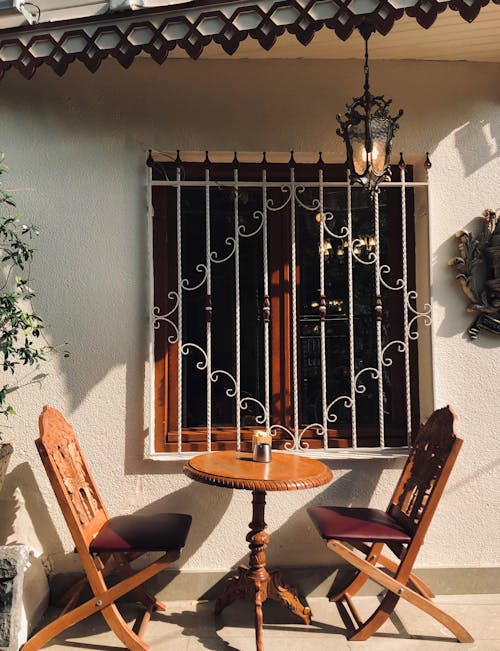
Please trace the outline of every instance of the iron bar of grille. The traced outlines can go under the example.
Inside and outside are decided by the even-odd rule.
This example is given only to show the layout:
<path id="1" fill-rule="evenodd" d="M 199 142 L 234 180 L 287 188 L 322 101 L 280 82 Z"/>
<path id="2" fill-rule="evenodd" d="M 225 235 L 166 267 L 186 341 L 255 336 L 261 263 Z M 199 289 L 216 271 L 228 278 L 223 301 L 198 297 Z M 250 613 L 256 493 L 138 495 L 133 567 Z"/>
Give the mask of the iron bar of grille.
<path id="1" fill-rule="evenodd" d="M 347 175 L 347 217 L 348 239 L 348 284 L 349 306 L 349 353 L 350 375 L 351 407 L 352 448 L 357 448 L 357 427 L 356 404 L 356 387 L 355 364 L 354 318 L 354 298 L 353 275 L 353 249 L 352 226 L 352 188 L 350 182 L 348 170 Z"/>
<path id="2" fill-rule="evenodd" d="M 406 189 L 405 185 L 406 179 L 405 166 L 401 164 L 400 169 L 401 191 L 401 216 L 402 238 L 402 266 L 403 294 L 402 298 L 403 302 L 404 349 L 405 387 L 406 409 L 407 435 L 407 440 L 409 447 L 411 444 L 411 387 L 410 364 L 410 348 L 408 310 L 408 281 L 407 258 L 407 230 L 406 221 L 407 217 L 406 202 Z"/>
<path id="3" fill-rule="evenodd" d="M 290 167 L 290 195 L 291 193 L 290 206 L 291 236 L 291 258 L 290 281 L 292 305 L 292 371 L 293 393 L 293 426 L 295 442 L 294 447 L 300 448 L 299 433 L 298 392 L 298 358 L 297 325 L 297 296 L 296 277 L 297 271 L 296 248 L 296 204 L 295 169 L 292 164 Z"/>
<path id="4" fill-rule="evenodd" d="M 235 397 L 237 450 L 240 450 L 241 444 L 241 414 L 240 410 L 241 394 L 241 339 L 240 306 L 240 270 L 239 229 L 239 200 L 238 169 L 236 165 L 233 172 L 234 176 L 234 237 L 235 241 L 234 245 L 235 257 L 234 265 L 235 281 L 235 355 L 236 377 Z"/>
<path id="5" fill-rule="evenodd" d="M 148 265 L 149 281 L 148 285 L 149 315 L 149 358 L 150 362 L 149 385 L 150 430 L 154 431 L 155 422 L 154 418 L 155 406 L 155 377 L 153 369 L 154 365 L 154 337 L 155 321 L 154 298 L 154 274 L 153 251 L 153 217 L 154 213 L 152 199 L 152 166 L 146 164 L 147 204 L 147 245 Z M 149 437 L 150 441 L 149 447 L 150 453 L 154 453 L 154 443 L 155 439 L 154 435 Z"/>
<path id="6" fill-rule="evenodd" d="M 269 337 L 270 315 L 269 283 L 268 256 L 268 242 L 267 187 L 267 171 L 264 163 L 262 171 L 262 178 L 263 232 L 262 250 L 263 254 L 263 280 L 264 314 L 263 322 L 264 332 L 264 380 L 265 402 L 265 421 L 267 433 L 270 433 L 270 345 Z"/>
<path id="7" fill-rule="evenodd" d="M 323 448 L 328 448 L 327 399 L 327 379 L 326 356 L 326 337 L 325 333 L 326 323 L 325 281 L 324 250 L 324 225 L 326 217 L 324 211 L 323 169 L 320 167 L 318 172 L 319 180 L 319 216 L 320 214 L 319 227 L 320 243 L 318 252 L 320 265 L 320 344 L 321 366 L 321 390 L 322 412 L 323 438 Z"/>
<path id="8" fill-rule="evenodd" d="M 374 196 L 374 201 L 375 251 L 375 270 L 376 320 L 376 336 L 377 358 L 378 407 L 379 433 L 379 439 L 380 447 L 385 447 L 384 416 L 384 388 L 382 368 L 382 305 L 380 279 L 380 228 L 379 205 L 379 194 L 377 191 Z"/>
<path id="9" fill-rule="evenodd" d="M 177 440 L 178 453 L 182 452 L 182 429 L 183 407 L 182 399 L 183 397 L 183 358 L 183 297 L 182 274 L 182 211 L 181 202 L 182 198 L 181 179 L 181 169 L 178 165 L 176 169 L 176 226 L 177 248 L 177 283 L 178 305 L 178 354 L 177 363 L 178 369 L 177 405 L 178 411 L 177 427 L 178 431 Z"/>
<path id="10" fill-rule="evenodd" d="M 207 156 L 205 170 L 205 216 L 206 238 L 206 282 L 207 290 L 206 319 L 206 381 L 207 403 L 206 409 L 207 431 L 207 451 L 211 451 L 212 410 L 212 389 L 211 385 L 212 381 L 212 355 L 211 346 L 212 342 L 211 319 L 211 298 L 212 294 L 211 273 L 211 244 L 210 229 L 211 225 L 210 220 L 210 174 L 208 158 L 208 153 Z"/>
<path id="11" fill-rule="evenodd" d="M 429 161 L 429 165 L 425 165 L 427 174 L 427 181 L 422 185 L 426 185 L 427 191 L 428 224 L 433 223 L 433 206 L 430 188 L 431 188 L 431 179 L 432 175 L 430 161 Z M 435 408 L 437 402 L 436 389 L 436 384 L 434 380 L 436 378 L 435 357 L 432 345 L 430 352 L 431 360 L 432 396 L 432 403 Z M 431 229 L 428 226 L 427 233 L 427 244 L 429 255 L 434 251 Z M 428 271 L 428 284 L 431 288 L 433 283 L 432 270 L 432 266 L 429 264 Z M 430 327 L 430 337 L 432 343 L 434 340 L 434 336 L 432 319 L 430 319 L 428 323 Z M 429 313 L 431 313 L 431 305 L 429 305 Z M 426 162 L 429 160 L 427 154 Z"/>

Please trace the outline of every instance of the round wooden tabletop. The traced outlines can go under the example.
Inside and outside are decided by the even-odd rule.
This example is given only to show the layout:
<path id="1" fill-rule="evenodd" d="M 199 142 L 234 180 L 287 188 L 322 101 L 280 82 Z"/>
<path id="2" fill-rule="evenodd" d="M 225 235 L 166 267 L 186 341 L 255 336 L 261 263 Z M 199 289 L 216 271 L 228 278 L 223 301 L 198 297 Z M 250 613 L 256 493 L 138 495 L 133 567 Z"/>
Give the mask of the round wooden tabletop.
<path id="1" fill-rule="evenodd" d="M 184 467 L 185 474 L 194 480 L 213 485 L 230 488 L 263 491 L 274 491 L 297 490 L 317 487 L 328 483 L 332 478 L 332 471 L 320 461 L 289 453 L 272 451 L 272 458 L 269 463 L 255 462 L 252 458 L 252 453 L 232 451 L 217 451 L 197 456 L 189 460 Z"/>

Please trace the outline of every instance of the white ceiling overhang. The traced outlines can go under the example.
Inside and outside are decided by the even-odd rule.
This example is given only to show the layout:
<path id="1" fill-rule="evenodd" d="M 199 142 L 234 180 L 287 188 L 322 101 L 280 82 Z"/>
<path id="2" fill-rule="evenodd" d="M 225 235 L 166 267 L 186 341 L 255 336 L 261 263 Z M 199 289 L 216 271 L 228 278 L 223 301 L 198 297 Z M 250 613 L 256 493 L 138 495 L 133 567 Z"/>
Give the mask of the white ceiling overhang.
<path id="1" fill-rule="evenodd" d="M 48 65 L 61 76 L 74 61 L 80 61 L 94 72 L 105 58 L 112 57 L 125 67 L 129 66 L 137 55 L 148 55 L 160 64 L 171 54 L 181 53 L 196 60 L 206 48 L 209 56 L 236 54 L 240 47 L 243 56 L 255 57 L 277 44 L 278 56 L 292 57 L 343 58 L 359 55 L 359 42 L 354 50 L 341 47 L 361 23 L 369 21 L 380 35 L 388 35 L 398 20 L 402 27 L 398 46 L 389 43 L 389 39 L 376 39 L 376 48 L 371 47 L 371 56 L 377 58 L 444 58 L 499 61 L 500 0 L 358 0 L 241 0 L 209 4 L 206 0 L 184 3 L 137 0 L 112 0 L 108 2 L 72 0 L 71 4 L 53 0 L 40 0 L 32 19 L 36 24 L 29 25 L 24 14 L 15 8 L 16 0 L 9 3 L 0 1 L 0 76 L 13 67 L 29 79 L 41 65 Z M 435 24 L 430 49 L 426 48 L 416 57 L 414 53 L 424 31 Z M 308 45 L 307 53 L 298 51 L 301 45 Z M 339 39 L 331 38 L 332 30 Z M 444 40 L 440 31 L 448 34 Z"/>

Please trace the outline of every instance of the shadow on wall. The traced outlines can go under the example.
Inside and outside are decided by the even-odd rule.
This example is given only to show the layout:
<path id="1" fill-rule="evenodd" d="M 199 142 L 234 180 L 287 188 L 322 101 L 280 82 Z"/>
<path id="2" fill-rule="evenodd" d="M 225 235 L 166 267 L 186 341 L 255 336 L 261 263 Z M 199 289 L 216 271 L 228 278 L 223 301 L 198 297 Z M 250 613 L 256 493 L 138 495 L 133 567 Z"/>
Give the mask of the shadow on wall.
<path id="1" fill-rule="evenodd" d="M 310 505 L 341 504 L 345 506 L 365 506 L 369 504 L 383 472 L 388 469 L 401 469 L 404 459 L 376 461 L 376 468 L 372 460 L 355 460 L 355 466 L 336 479 L 336 472 L 344 469 L 341 462 L 327 462 L 334 474 L 334 481 L 297 511 L 277 529 L 268 529 L 270 540 L 266 554 L 268 566 L 282 566 L 281 560 L 285 554 L 290 566 L 302 566 L 306 569 L 309 562 L 328 568 L 325 576 L 305 571 L 300 574 L 300 583 L 296 584 L 300 592 L 308 593 L 317 587 L 317 582 L 338 575 L 339 563 L 318 535 L 306 511 Z M 193 515 L 193 522 L 187 546 L 180 558 L 181 566 L 201 547 L 214 530 L 228 508 L 233 494 L 232 490 L 203 484 L 192 481 L 189 487 L 155 502 L 137 512 L 142 513 L 164 511 L 184 511 Z M 293 503 L 297 496 L 297 491 L 269 491 L 266 496 L 267 507 L 276 513 L 278 501 L 286 502 L 287 510 L 293 510 Z M 234 575 L 232 571 L 198 598 L 203 599 L 212 599 L 222 592 L 226 578 Z M 243 491 L 247 505 L 238 518 L 243 522 L 250 522 L 252 517 L 252 491 Z M 242 536 L 241 540 L 233 539 L 232 543 L 236 549 L 242 549 L 242 555 L 235 566 L 248 563 L 248 544 Z M 165 572 L 154 578 L 155 590 L 160 591 L 172 580 L 172 576 Z M 391 497 L 389 493 L 380 508 L 384 507 Z M 286 581 L 286 568 L 283 575 Z"/>
<path id="2" fill-rule="evenodd" d="M 211 534 L 225 514 L 232 497 L 232 491 L 215 488 L 200 494 L 200 486 L 191 481 L 186 487 L 172 493 L 136 511 L 137 515 L 161 512 L 184 512 L 193 515 L 193 524 L 186 547 L 180 557 L 179 567 L 185 564 Z M 30 494 L 25 496 L 25 506 L 30 520 L 41 545 L 43 558 L 70 556 L 78 565 L 76 553 L 72 552 L 66 554 L 49 511 L 38 489 L 36 479 L 28 463 L 19 465 L 6 479 L 2 496 L 7 506 L 2 511 L 2 524 L 0 530 L 0 546 L 14 533 L 13 525 L 17 510 L 19 509 L 16 497 L 16 489 L 20 484 L 19 480 L 22 476 L 24 490 Z M 58 576 L 54 591 L 56 595 L 63 590 L 74 577 L 70 572 L 66 578 Z M 161 587 L 168 584 L 173 578 L 173 572 L 168 572 L 161 575 L 166 581 Z M 59 509 L 54 497 L 54 508 Z M 18 542 L 11 538 L 9 544 Z"/>
<path id="3" fill-rule="evenodd" d="M 327 462 L 334 472 L 334 481 L 305 505 L 299 509 L 277 529 L 269 531 L 268 566 L 281 565 L 280 560 L 286 553 L 287 561 L 291 566 L 307 566 L 308 561 L 313 560 L 314 564 L 326 567 L 325 576 L 303 572 L 296 587 L 303 593 L 308 593 L 317 587 L 317 582 L 332 578 L 344 577 L 338 562 L 317 534 L 306 512 L 307 506 L 327 504 L 342 504 L 348 506 L 368 505 L 384 470 L 398 469 L 403 465 L 403 459 L 377 461 L 375 473 L 373 461 L 358 460 L 354 469 L 350 469 L 339 478 L 335 478 L 337 472 L 343 470 L 341 462 Z M 193 522 L 188 541 L 178 563 L 178 571 L 201 548 L 223 518 L 233 498 L 233 490 L 209 486 L 191 480 L 187 486 L 147 505 L 135 513 L 144 514 L 163 512 L 185 512 L 192 515 Z M 9 510 L 4 513 L 4 522 L 1 531 L 0 544 L 12 535 L 14 519 L 17 511 L 15 494 L 21 476 L 25 491 L 30 492 L 25 497 L 26 507 L 34 529 L 47 557 L 54 555 L 62 557 L 65 553 L 49 511 L 38 489 L 37 482 L 30 466 L 25 462 L 16 467 L 8 476 L 5 483 L 6 499 Z M 293 501 L 297 496 L 297 491 L 267 492 L 266 502 L 275 511 L 280 499 L 293 509 Z M 155 591 L 163 589 L 174 579 L 176 572 L 169 571 L 156 576 L 153 582 Z M 242 549 L 242 555 L 236 565 L 248 562 L 248 544 L 242 535 L 241 541 L 235 538 L 232 542 L 236 549 Z M 241 512 L 242 522 L 250 522 L 252 513 L 252 496 L 250 491 L 243 491 L 247 509 Z M 223 589 L 224 579 L 199 598 L 212 598 Z M 55 594 L 67 587 L 67 580 L 58 576 Z M 71 580 L 74 576 L 70 573 L 66 579 Z M 284 577 L 286 581 L 286 567 Z"/>
<path id="4" fill-rule="evenodd" d="M 224 489 L 215 487 L 204 491 L 202 485 L 200 493 L 200 485 L 190 481 L 188 486 L 151 503 L 136 512 L 138 514 L 152 514 L 160 512 L 183 512 L 192 515 L 193 522 L 186 546 L 181 554 L 180 561 L 181 566 L 187 562 L 198 550 L 212 533 L 224 516 L 232 499 L 232 490 Z"/>
<path id="5" fill-rule="evenodd" d="M 29 463 L 25 462 L 16 466 L 6 477 L 2 490 L 1 497 L 2 501 L 0 527 L 0 545 L 11 544 L 26 544 L 26 539 L 23 534 L 22 528 L 24 524 L 17 519 L 18 514 L 26 510 L 29 521 L 26 526 L 32 528 L 43 549 L 50 549 L 52 554 L 63 554 L 64 550 L 44 499 L 39 489 L 38 481 Z M 21 537 L 19 541 L 15 535 L 14 523 L 16 523 L 16 529 L 20 531 Z"/>
<path id="6" fill-rule="evenodd" d="M 466 178 L 480 169 L 489 162 L 500 157 L 500 118 L 497 111 L 489 121 L 481 120 L 474 122 L 468 122 L 456 130 L 454 136 L 456 148 L 460 156 L 463 166 Z M 492 142 L 488 141 L 486 130 L 489 130 L 489 136 Z"/>
<path id="7" fill-rule="evenodd" d="M 315 573 L 301 572 L 298 578 L 297 589 L 304 594 L 312 592 L 323 579 L 342 581 L 345 575 L 343 562 L 328 550 L 316 530 L 307 513 L 307 507 L 322 505 L 365 506 L 369 505 L 382 475 L 386 470 L 402 467 L 404 459 L 394 460 L 353 460 L 348 468 L 343 467 L 343 462 L 326 462 L 333 472 L 333 481 L 289 517 L 278 529 L 269 531 L 270 538 L 268 560 L 270 566 L 281 566 L 280 560 L 285 553 L 290 566 L 303 567 L 306 571 L 309 564 L 322 566 L 328 568 L 325 577 Z M 276 510 L 276 505 L 281 499 L 293 504 L 296 496 L 294 491 L 267 493 L 267 503 Z M 391 496 L 389 493 L 380 506 L 384 509 Z M 342 470 L 348 470 L 339 477 L 337 473 Z M 282 573 L 286 581 L 286 567 Z M 251 508 L 249 499 L 249 514 Z M 245 555 L 243 562 L 247 559 Z"/>

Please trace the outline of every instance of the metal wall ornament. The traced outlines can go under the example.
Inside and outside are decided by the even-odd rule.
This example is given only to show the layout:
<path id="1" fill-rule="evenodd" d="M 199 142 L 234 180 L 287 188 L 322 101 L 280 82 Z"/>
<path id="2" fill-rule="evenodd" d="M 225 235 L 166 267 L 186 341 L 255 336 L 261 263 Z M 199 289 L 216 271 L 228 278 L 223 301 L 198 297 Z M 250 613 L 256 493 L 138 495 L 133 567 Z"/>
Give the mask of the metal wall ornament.
<path id="1" fill-rule="evenodd" d="M 500 336 L 500 213 L 487 208 L 482 214 L 483 221 L 481 232 L 476 236 L 469 232 L 461 231 L 456 233 L 460 255 L 449 260 L 448 264 L 458 269 L 457 277 L 464 293 L 470 301 L 466 311 L 479 313 L 478 319 L 466 330 L 471 338 L 475 340 L 481 329 Z"/>
<path id="2" fill-rule="evenodd" d="M 369 191 L 372 196 L 379 188 L 379 184 L 383 181 L 389 181 L 391 177 L 390 158 L 393 137 L 399 126 L 398 121 L 403 114 L 402 108 L 394 118 L 389 113 L 389 107 L 392 103 L 392 99 L 385 99 L 383 95 L 375 96 L 370 93 L 368 55 L 368 40 L 375 29 L 372 25 L 365 23 L 360 26 L 359 30 L 365 41 L 364 92 L 362 96 L 354 98 L 351 104 L 346 105 L 347 111 L 343 118 L 339 113 L 336 117 L 341 127 L 337 129 L 337 134 L 342 137 L 345 143 L 347 152 L 347 164 L 350 174 L 351 184 L 359 184 Z"/>

